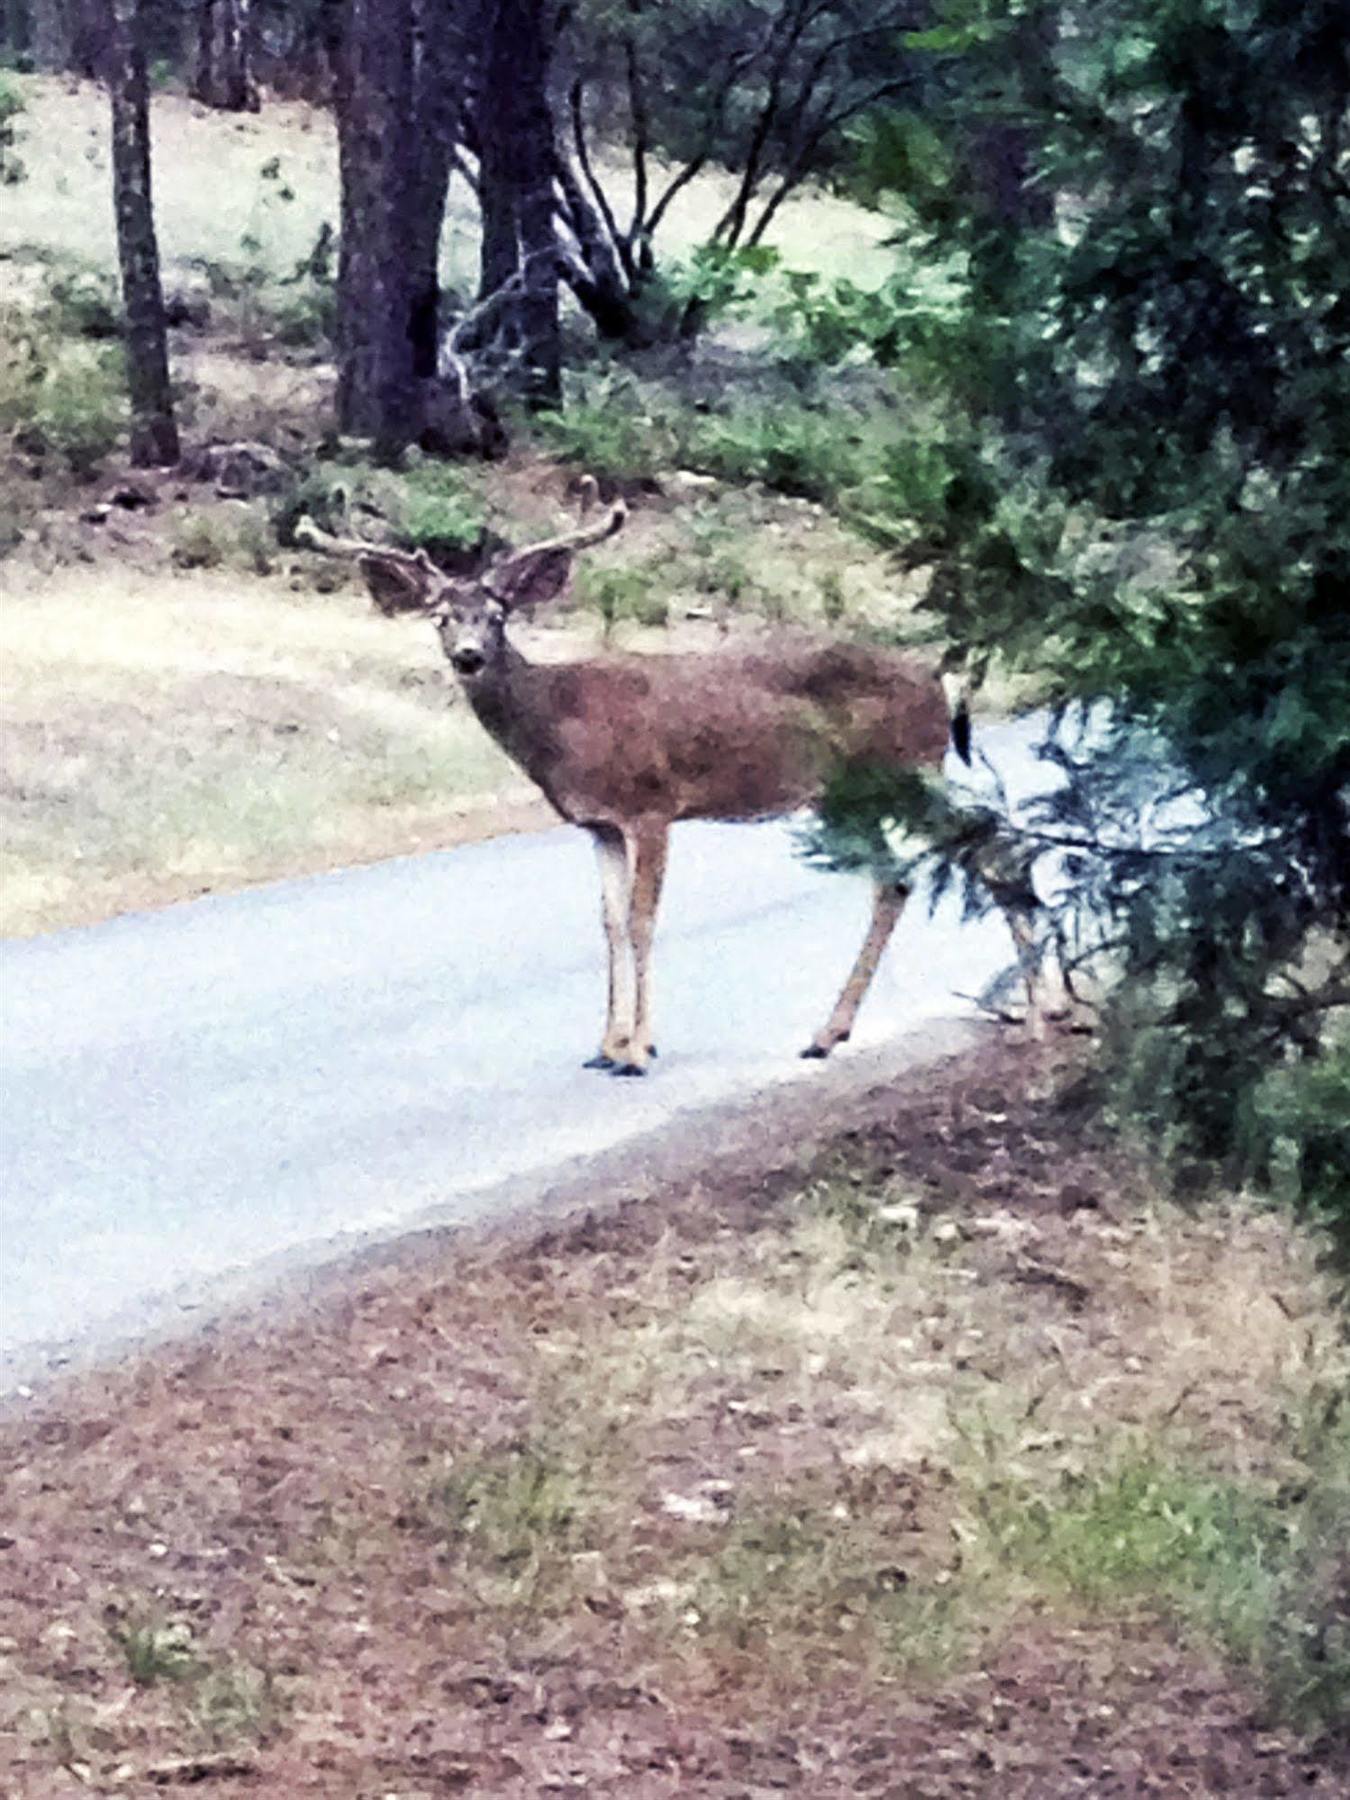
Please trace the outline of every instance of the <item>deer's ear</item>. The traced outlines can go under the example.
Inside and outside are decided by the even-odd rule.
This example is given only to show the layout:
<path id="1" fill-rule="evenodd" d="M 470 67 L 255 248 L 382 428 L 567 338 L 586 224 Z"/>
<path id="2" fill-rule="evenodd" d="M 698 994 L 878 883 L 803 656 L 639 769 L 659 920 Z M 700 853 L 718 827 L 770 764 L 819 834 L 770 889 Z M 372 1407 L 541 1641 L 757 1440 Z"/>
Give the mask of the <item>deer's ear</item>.
<path id="1" fill-rule="evenodd" d="M 508 610 L 524 610 L 555 599 L 565 590 L 571 573 L 573 553 L 570 548 L 542 547 L 534 550 L 528 549 L 495 563 L 489 572 L 486 585 L 494 597 Z"/>
<path id="2" fill-rule="evenodd" d="M 371 550 L 359 556 L 358 565 L 375 605 L 387 615 L 426 610 L 433 586 L 434 570 L 430 562 L 396 554 L 384 555 Z"/>

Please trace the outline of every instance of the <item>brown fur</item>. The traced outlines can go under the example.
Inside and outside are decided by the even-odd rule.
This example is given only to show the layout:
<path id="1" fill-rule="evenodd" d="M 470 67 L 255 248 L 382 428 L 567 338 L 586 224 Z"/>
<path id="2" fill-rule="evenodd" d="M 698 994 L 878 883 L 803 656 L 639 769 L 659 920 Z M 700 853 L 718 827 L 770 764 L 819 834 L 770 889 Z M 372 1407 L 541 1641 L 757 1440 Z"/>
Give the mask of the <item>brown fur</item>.
<path id="1" fill-rule="evenodd" d="M 850 765 L 940 768 L 951 726 L 939 679 L 917 661 L 885 649 L 792 635 L 759 647 L 702 655 L 597 658 L 560 666 L 531 664 L 507 638 L 507 616 L 553 599 L 565 588 L 575 550 L 614 534 L 626 515 L 619 505 L 604 520 L 493 562 L 474 583 L 441 577 L 424 557 L 328 538 L 304 520 L 295 535 L 321 549 L 354 555 L 383 610 L 429 612 L 436 621 L 446 653 L 481 723 L 542 790 L 563 818 L 590 830 L 599 856 L 605 933 L 609 951 L 609 1003 L 605 1035 L 592 1065 L 621 1074 L 642 1074 L 651 1055 L 648 968 L 671 825 L 683 819 L 754 820 L 786 814 L 817 801 L 831 772 Z M 867 936 L 830 1017 L 804 1054 L 822 1056 L 847 1037 L 904 903 L 904 889 L 880 883 Z"/>
<path id="2" fill-rule="evenodd" d="M 940 766 L 948 737 L 948 715 L 936 676 L 910 659 L 880 650 L 798 638 L 771 649 L 721 651 L 701 656 L 613 657 L 560 666 L 532 664 L 513 650 L 464 685 L 481 722 L 535 781 L 564 818 L 584 826 L 693 819 L 748 820 L 777 816 L 814 802 L 831 770 L 849 763 Z"/>

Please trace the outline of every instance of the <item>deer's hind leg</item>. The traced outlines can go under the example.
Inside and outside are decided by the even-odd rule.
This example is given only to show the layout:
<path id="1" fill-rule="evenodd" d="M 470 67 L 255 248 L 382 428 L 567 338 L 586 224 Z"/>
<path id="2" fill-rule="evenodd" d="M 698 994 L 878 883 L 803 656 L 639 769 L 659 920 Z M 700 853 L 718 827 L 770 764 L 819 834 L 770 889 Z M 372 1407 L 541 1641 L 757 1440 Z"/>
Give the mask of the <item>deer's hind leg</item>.
<path id="1" fill-rule="evenodd" d="M 608 956 L 608 992 L 605 1031 L 599 1051 L 584 1066 L 609 1071 L 629 1061 L 636 1014 L 636 974 L 630 928 L 632 889 L 629 854 L 624 835 L 616 826 L 594 826 L 589 828 L 596 848 L 601 887 L 603 924 Z"/>
<path id="2" fill-rule="evenodd" d="M 635 978 L 635 1001 L 633 1031 L 626 1059 L 614 1068 L 615 1075 L 631 1076 L 644 1074 L 650 1059 L 656 1054 L 651 1036 L 650 963 L 657 914 L 668 852 L 668 825 L 662 820 L 637 825 L 630 838 L 631 872 L 629 931 Z"/>
<path id="3" fill-rule="evenodd" d="M 807 1058 L 824 1058 L 840 1043 L 848 1039 L 859 1011 L 908 897 L 909 889 L 896 883 L 876 882 L 872 919 L 861 949 L 828 1020 L 801 1055 Z"/>

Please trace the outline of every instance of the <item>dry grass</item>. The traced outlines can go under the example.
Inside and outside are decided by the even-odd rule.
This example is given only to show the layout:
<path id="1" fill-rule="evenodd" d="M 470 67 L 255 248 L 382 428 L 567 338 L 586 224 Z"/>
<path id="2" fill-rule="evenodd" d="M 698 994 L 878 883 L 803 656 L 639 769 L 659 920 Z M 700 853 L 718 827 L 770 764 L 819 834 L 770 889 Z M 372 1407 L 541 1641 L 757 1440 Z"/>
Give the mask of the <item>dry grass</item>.
<path id="1" fill-rule="evenodd" d="M 220 571 L 177 577 L 105 564 L 38 575 L 9 563 L 0 570 L 0 649 L 6 680 L 0 822 L 6 848 L 2 927 L 10 933 L 30 932 L 273 876 L 456 840 L 500 802 L 503 824 L 518 822 L 534 797 L 453 694 L 432 633 L 388 629 L 355 593 L 322 596 Z"/>
<path id="2" fill-rule="evenodd" d="M 155 94 L 152 115 L 156 211 L 161 254 L 169 271 L 203 259 L 223 264 L 257 262 L 279 274 L 288 272 L 309 252 L 324 222 L 336 225 L 338 214 L 336 137 L 330 117 L 301 104 L 270 102 L 256 118 L 214 113 L 178 94 Z M 6 190 L 0 222 L 0 252 L 33 245 L 111 270 L 115 257 L 111 204 L 94 203 L 110 182 L 105 96 L 93 85 L 35 76 L 13 78 L 28 105 L 21 121 L 27 180 Z M 854 280 L 881 279 L 891 264 L 882 244 L 893 228 L 888 220 L 826 194 L 804 192 L 782 207 L 771 235 L 790 267 L 848 272 Z M 703 242 L 729 201 L 732 179 L 712 172 L 686 188 L 668 213 L 664 240 L 677 254 Z M 461 181 L 451 188 L 442 264 L 445 281 L 464 290 L 473 286 L 478 239 L 476 210 Z M 266 181 L 261 171 L 279 158 L 281 183 Z M 275 198 L 282 183 L 293 198 Z"/>
<path id="3" fill-rule="evenodd" d="M 1 1721 L 17 1796 L 60 1794 L 65 1771 L 91 1785 L 213 1778 L 221 1790 L 278 1794 L 589 1791 L 618 1795 L 733 1794 L 784 1787 L 826 1798 L 869 1791 L 869 1770 L 919 1796 L 998 1792 L 1126 1794 L 1119 1772 L 1165 1773 L 1166 1793 L 1340 1791 L 1335 1690 L 1350 1494 L 1334 1403 L 1350 1372 L 1334 1302 L 1305 1238 L 1241 1202 L 1199 1220 L 1157 1203 L 1127 1166 L 1042 1098 L 1002 1104 L 1001 1094 L 1035 1091 L 1042 1072 L 989 1059 L 903 1096 L 873 1096 L 865 1129 L 800 1172 L 705 1164 L 693 1183 L 559 1228 L 376 1272 L 312 1321 L 159 1354 L 126 1374 L 88 1380 L 1 1436 L 13 1587 Z M 1316 1750 L 1287 1721 L 1325 1732 Z"/>

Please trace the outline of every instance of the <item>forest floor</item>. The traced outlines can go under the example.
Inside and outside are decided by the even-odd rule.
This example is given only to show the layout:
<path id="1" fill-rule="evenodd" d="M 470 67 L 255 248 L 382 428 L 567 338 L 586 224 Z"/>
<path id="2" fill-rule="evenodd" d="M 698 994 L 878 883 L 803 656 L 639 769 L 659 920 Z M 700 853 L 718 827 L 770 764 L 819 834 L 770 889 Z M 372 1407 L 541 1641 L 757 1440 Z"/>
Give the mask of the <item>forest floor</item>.
<path id="1" fill-rule="evenodd" d="M 655 1196 L 604 1192 L 560 1222 L 420 1245 L 295 1315 L 258 1317 L 53 1389 L 0 1429 L 5 1610 L 0 1648 L 0 1788 L 14 1800 L 172 1792 L 421 1800 L 450 1793 L 759 1796 L 1203 1796 L 1350 1792 L 1338 1627 L 1350 1592 L 1350 1442 L 1336 1408 L 1350 1370 L 1342 1326 L 1306 1235 L 1237 1199 L 1192 1215 L 1157 1199 L 1144 1174 L 1075 1101 L 1073 1065 L 996 1043 L 911 1085 L 861 1094 L 827 1125 L 804 1112 L 799 1145 L 704 1159 Z"/>

